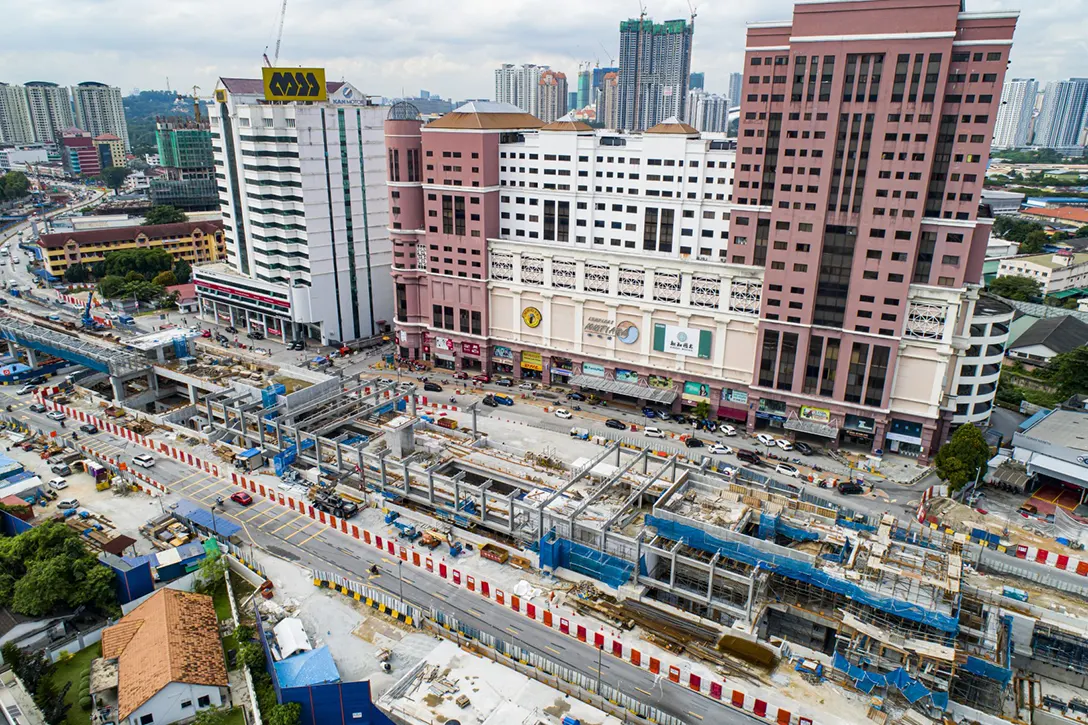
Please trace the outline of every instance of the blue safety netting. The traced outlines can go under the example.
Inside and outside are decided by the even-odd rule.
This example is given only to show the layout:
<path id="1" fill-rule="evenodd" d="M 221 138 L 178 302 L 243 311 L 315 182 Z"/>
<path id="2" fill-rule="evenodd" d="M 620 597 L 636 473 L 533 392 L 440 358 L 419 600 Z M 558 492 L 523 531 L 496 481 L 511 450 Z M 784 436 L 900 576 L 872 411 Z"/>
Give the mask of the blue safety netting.
<path id="1" fill-rule="evenodd" d="M 288 658 L 274 663 L 276 678 L 281 688 L 305 687 L 315 685 L 339 682 L 341 678 L 337 667 L 327 646 L 323 646 L 316 649 L 299 653 Z"/>
<path id="2" fill-rule="evenodd" d="M 929 696 L 932 703 L 943 710 L 948 707 L 948 692 L 932 692 L 918 681 L 909 675 L 902 667 L 883 674 L 868 671 L 852 664 L 840 653 L 835 653 L 834 668 L 845 673 L 859 690 L 868 694 L 878 687 L 882 688 L 893 687 L 899 690 L 912 705 Z"/>
<path id="3" fill-rule="evenodd" d="M 861 522 L 839 517 L 836 521 L 836 526 L 858 531 L 876 532 L 877 527 Z"/>
<path id="4" fill-rule="evenodd" d="M 223 514 L 215 515 L 211 512 L 196 505 L 190 501 L 182 499 L 176 506 L 173 512 L 175 518 L 187 521 L 192 524 L 214 532 L 219 535 L 228 538 L 237 534 L 242 529 L 239 525 L 232 522 Z"/>
<path id="5" fill-rule="evenodd" d="M 840 594 L 858 603 L 953 634 L 958 631 L 958 621 L 953 617 L 928 610 L 921 606 L 874 594 L 855 584 L 834 577 L 807 562 L 764 551 L 753 546 L 737 542 L 728 542 L 714 537 L 698 528 L 650 515 L 646 517 L 646 524 L 656 529 L 662 536 L 674 540 L 683 540 L 685 544 L 712 554 L 719 552 L 724 556 L 805 583 Z"/>
<path id="6" fill-rule="evenodd" d="M 996 682 L 1000 683 L 1003 688 L 1007 686 L 1011 680 L 1012 674 L 1011 670 L 1009 669 L 974 656 L 968 656 L 967 660 L 963 666 L 963 669 L 974 674 Z"/>
<path id="7" fill-rule="evenodd" d="M 811 532 L 785 522 L 778 516 L 761 512 L 758 533 L 760 539 L 771 540 L 777 535 L 782 535 L 794 541 L 801 542 L 817 540 L 818 536 L 815 532 Z"/>
<path id="8" fill-rule="evenodd" d="M 540 562 L 543 567 L 563 567 L 584 575 L 592 577 L 610 586 L 618 588 L 629 581 L 634 568 L 633 564 L 622 559 L 596 550 L 581 544 L 549 534 L 540 540 Z"/>

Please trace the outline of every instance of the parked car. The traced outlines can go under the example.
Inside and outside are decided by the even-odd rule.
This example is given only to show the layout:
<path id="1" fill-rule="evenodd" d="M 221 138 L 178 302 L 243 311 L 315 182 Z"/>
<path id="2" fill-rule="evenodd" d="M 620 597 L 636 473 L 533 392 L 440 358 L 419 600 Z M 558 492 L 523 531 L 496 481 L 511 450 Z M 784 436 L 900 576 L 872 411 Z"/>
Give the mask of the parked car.
<path id="1" fill-rule="evenodd" d="M 473 375 L 472 379 L 474 382 L 481 383 L 490 383 L 491 379 L 489 375 L 484 374 Z"/>
<path id="2" fill-rule="evenodd" d="M 696 420 L 693 424 L 693 426 L 696 430 L 701 429 L 712 433 L 716 431 L 718 427 L 717 423 L 714 421 L 706 419 Z"/>
<path id="3" fill-rule="evenodd" d="M 248 506 L 252 504 L 253 500 L 249 493 L 242 491 L 237 491 L 230 496 L 231 500 L 243 506 Z"/>
<path id="4" fill-rule="evenodd" d="M 496 381 L 495 382 L 496 385 L 504 387 L 513 387 L 513 381 L 508 378 L 503 378 Z"/>
<path id="5" fill-rule="evenodd" d="M 533 382 L 524 382 L 519 384 L 518 388 L 524 390 L 534 390 L 536 386 Z"/>
<path id="6" fill-rule="evenodd" d="M 711 454 L 720 455 L 728 455 L 734 453 L 734 449 L 726 445 L 719 443 L 715 443 L 710 446 L 709 451 Z"/>
<path id="7" fill-rule="evenodd" d="M 656 418 L 656 413 L 653 409 L 645 406 L 642 410 L 642 414 L 646 417 L 652 419 Z"/>
<path id="8" fill-rule="evenodd" d="M 100 431 L 98 429 L 94 424 L 86 423 L 80 426 L 80 430 L 85 433 L 92 435 L 96 434 Z"/>
<path id="9" fill-rule="evenodd" d="M 61 510 L 66 510 L 75 509 L 79 507 L 79 503 L 78 499 L 74 498 L 60 500 L 57 504 L 57 508 Z"/>
<path id="10" fill-rule="evenodd" d="M 485 396 L 482 400 L 483 405 L 490 407 L 498 407 L 499 404 L 495 400 L 492 396 Z"/>
<path id="11" fill-rule="evenodd" d="M 47 376 L 41 375 L 42 376 L 37 376 L 29 380 L 28 382 L 33 385 L 41 385 L 47 382 L 48 379 Z"/>
<path id="12" fill-rule="evenodd" d="M 452 378 L 459 380 L 468 380 L 469 376 L 467 372 L 462 371 L 458 371 L 453 373 Z"/>
<path id="13" fill-rule="evenodd" d="M 738 460 L 754 465 L 762 464 L 762 458 L 756 453 L 747 449 L 738 449 L 735 454 Z"/>
<path id="14" fill-rule="evenodd" d="M 18 389 L 17 394 L 22 395 L 31 393 L 36 390 L 36 386 L 28 384 L 23 386 Z"/>
<path id="15" fill-rule="evenodd" d="M 232 334 L 235 334 L 239 331 L 234 327 L 232 326 L 228 326 L 224 328 L 225 332 Z"/>
<path id="16" fill-rule="evenodd" d="M 617 419 L 611 418 L 605 421 L 605 425 L 610 428 L 618 430 L 627 430 L 627 425 L 623 422 Z"/>
<path id="17" fill-rule="evenodd" d="M 31 404 L 28 409 L 32 412 L 37 413 L 43 413 L 47 411 L 46 405 L 39 403 Z"/>
<path id="18" fill-rule="evenodd" d="M 436 383 L 430 382 L 426 382 L 423 387 L 425 391 L 430 392 L 442 392 L 443 390 L 442 386 Z"/>
<path id="19" fill-rule="evenodd" d="M 792 442 L 787 439 L 781 438 L 775 439 L 775 443 L 778 447 L 784 451 L 792 451 L 794 447 Z"/>
<path id="20" fill-rule="evenodd" d="M 301 338 L 296 340 L 292 340 L 288 345 L 288 350 L 302 350 L 306 348 L 305 343 Z"/>
<path id="21" fill-rule="evenodd" d="M 700 439 L 693 437 L 689 437 L 685 439 L 685 443 L 686 447 L 691 448 L 700 448 L 704 447 L 704 443 Z"/>
<path id="22" fill-rule="evenodd" d="M 864 493 L 864 487 L 855 482 L 849 481 L 843 481 L 838 486 L 838 492 L 844 495 L 859 495 Z"/>
<path id="23" fill-rule="evenodd" d="M 664 410 L 657 410 L 656 413 L 657 417 L 663 421 L 669 421 L 673 419 L 671 412 Z"/>
<path id="24" fill-rule="evenodd" d="M 264 339 L 265 335 L 258 330 L 252 330 L 247 333 L 247 338 L 254 340 L 260 340 Z"/>
<path id="25" fill-rule="evenodd" d="M 509 406 L 514 406 L 514 399 L 510 395 L 501 393 L 496 393 L 491 396 L 496 403 L 500 405 Z"/>
<path id="26" fill-rule="evenodd" d="M 70 466 L 66 463 L 56 463 L 50 466 L 51 471 L 58 476 L 64 476 L 71 475 L 72 472 Z"/>
<path id="27" fill-rule="evenodd" d="M 566 395 L 566 398 L 573 401 L 582 402 L 586 400 L 586 396 L 579 392 L 571 392 Z"/>
<path id="28" fill-rule="evenodd" d="M 59 411 L 50 411 L 47 415 L 48 418 L 55 421 L 60 422 L 65 420 L 66 416 L 63 412 Z"/>
<path id="29" fill-rule="evenodd" d="M 644 434 L 649 437 L 654 438 L 666 438 L 665 433 L 660 428 L 653 426 L 648 426 L 644 428 Z"/>
<path id="30" fill-rule="evenodd" d="M 62 490 L 67 488 L 68 484 L 66 480 L 62 477 L 58 477 L 49 481 L 48 484 L 49 487 L 54 490 Z"/>
<path id="31" fill-rule="evenodd" d="M 148 454 L 140 454 L 133 457 L 133 461 L 135 464 L 145 468 L 149 468 L 154 466 L 155 458 Z"/>
<path id="32" fill-rule="evenodd" d="M 568 409 L 559 408 L 554 411 L 554 415 L 559 418 L 564 419 L 570 419 L 574 416 Z"/>
<path id="33" fill-rule="evenodd" d="M 732 425 L 723 423 L 719 425 L 719 432 L 727 436 L 735 436 L 737 432 L 736 428 Z"/>
<path id="34" fill-rule="evenodd" d="M 799 470 L 793 466 L 783 463 L 778 463 L 775 468 L 775 472 L 784 475 L 792 477 L 799 477 Z"/>
<path id="35" fill-rule="evenodd" d="M 756 435 L 757 439 L 762 445 L 770 447 L 776 445 L 774 436 L 769 435 L 764 433 L 760 433 Z"/>
<path id="36" fill-rule="evenodd" d="M 793 444 L 794 448 L 800 453 L 806 455 L 812 455 L 815 453 L 815 449 L 808 444 L 802 441 L 795 441 Z"/>
<path id="37" fill-rule="evenodd" d="M 212 333 L 210 329 L 202 329 L 201 332 L 200 336 L 203 338 L 210 338 L 212 337 Z"/>

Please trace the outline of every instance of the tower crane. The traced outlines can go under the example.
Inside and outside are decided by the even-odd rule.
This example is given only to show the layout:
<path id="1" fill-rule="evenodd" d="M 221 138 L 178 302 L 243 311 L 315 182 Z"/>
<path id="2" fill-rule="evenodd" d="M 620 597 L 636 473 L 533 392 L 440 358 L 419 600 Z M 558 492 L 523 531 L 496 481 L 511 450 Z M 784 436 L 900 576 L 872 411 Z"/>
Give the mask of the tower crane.
<path id="1" fill-rule="evenodd" d="M 283 0 L 281 6 L 276 37 L 272 62 L 271 66 L 275 66 L 279 58 L 287 5 L 287 0 Z M 265 58 L 267 63 L 267 54 Z"/>
<path id="2" fill-rule="evenodd" d="M 603 44 L 603 42 L 599 41 L 599 45 L 605 53 L 608 58 L 609 64 L 608 62 L 608 67 L 614 67 L 614 57 L 610 54 L 608 50 Z M 599 67 L 599 60 L 598 65 Z"/>

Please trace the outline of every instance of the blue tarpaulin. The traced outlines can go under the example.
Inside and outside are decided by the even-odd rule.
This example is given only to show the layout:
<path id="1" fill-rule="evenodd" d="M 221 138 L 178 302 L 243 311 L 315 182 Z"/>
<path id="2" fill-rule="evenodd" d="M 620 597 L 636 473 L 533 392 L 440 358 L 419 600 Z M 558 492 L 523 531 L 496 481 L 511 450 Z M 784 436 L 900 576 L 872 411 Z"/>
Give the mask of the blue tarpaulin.
<path id="1" fill-rule="evenodd" d="M 304 687 L 315 685 L 340 682 L 340 675 L 331 654 L 326 645 L 316 649 L 299 653 L 288 658 L 274 663 L 275 674 L 280 687 L 285 688 Z"/>
<path id="2" fill-rule="evenodd" d="M 225 538 L 229 538 L 241 531 L 241 527 L 231 521 L 223 514 L 214 515 L 208 510 L 200 507 L 188 500 L 184 499 L 179 501 L 173 513 L 176 518 L 185 520 L 196 526 L 212 531 Z"/>
<path id="3" fill-rule="evenodd" d="M 899 690 L 911 705 L 926 697 L 930 697 L 933 704 L 942 709 L 948 709 L 948 692 L 932 692 L 906 672 L 902 667 L 883 674 L 868 671 L 852 664 L 841 653 L 836 653 L 834 659 L 834 668 L 848 676 L 859 690 L 868 694 L 878 687 L 882 688 L 893 687 Z"/>
<path id="4" fill-rule="evenodd" d="M 559 537 L 550 532 L 540 540 L 540 566 L 566 568 L 581 574 L 592 577 L 610 586 L 617 588 L 628 582 L 634 569 L 634 565 L 620 558 L 600 552 L 584 545 Z"/>
<path id="5" fill-rule="evenodd" d="M 261 448 L 251 448 L 236 455 L 236 458 L 243 459 L 247 460 L 261 454 Z"/>
<path id="6" fill-rule="evenodd" d="M 958 632 L 958 621 L 953 617 L 889 597 L 879 596 L 852 583 L 836 578 L 807 562 L 763 551 L 751 545 L 718 539 L 698 528 L 650 515 L 646 517 L 646 525 L 655 528 L 662 536 L 676 541 L 683 540 L 685 544 L 712 554 L 720 551 L 725 556 L 768 571 L 840 594 L 860 603 L 909 620 L 922 623 L 948 633 Z"/>

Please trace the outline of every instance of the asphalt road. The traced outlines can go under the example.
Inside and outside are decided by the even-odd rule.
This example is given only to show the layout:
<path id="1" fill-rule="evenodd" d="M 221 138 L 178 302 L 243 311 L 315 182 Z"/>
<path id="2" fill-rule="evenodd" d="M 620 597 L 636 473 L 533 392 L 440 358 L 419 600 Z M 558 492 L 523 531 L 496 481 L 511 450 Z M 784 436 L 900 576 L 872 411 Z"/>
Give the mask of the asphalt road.
<path id="1" fill-rule="evenodd" d="M 230 483 L 159 456 L 148 475 L 167 486 L 172 492 L 167 501 L 182 496 L 241 525 L 243 540 L 261 552 L 308 567 L 337 571 L 348 577 L 380 587 L 399 597 L 403 584 L 403 598 L 423 608 L 443 611 L 469 624 L 590 676 L 596 678 L 598 655 L 594 649 L 486 599 L 449 584 L 437 576 L 412 568 L 399 581 L 397 564 L 377 550 L 284 507 L 258 497 L 247 508 L 229 500 L 230 494 L 237 490 Z M 758 722 L 754 718 L 607 654 L 601 659 L 601 675 L 603 682 L 687 722 L 743 723 Z M 77 425 L 70 419 L 63 430 L 56 423 L 27 409 L 29 397 L 15 395 L 12 388 L 0 389 L 0 405 L 13 404 L 13 414 L 33 427 L 69 436 Z M 91 435 L 79 434 L 79 441 L 129 464 L 133 456 L 145 450 L 130 442 L 104 432 Z M 373 578 L 369 575 L 370 566 L 377 565 L 381 574 Z M 222 495 L 226 502 L 217 508 L 214 501 Z"/>

